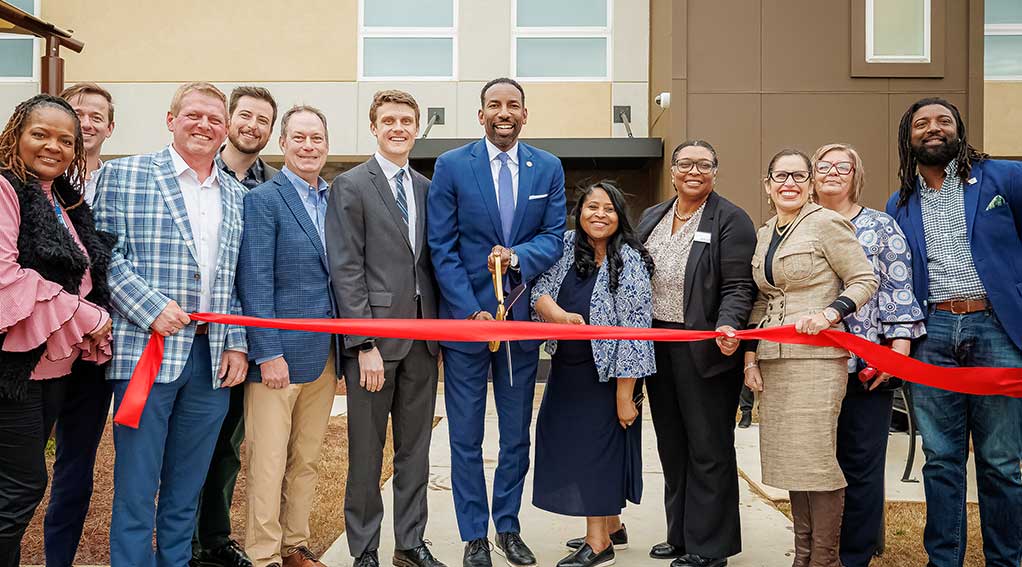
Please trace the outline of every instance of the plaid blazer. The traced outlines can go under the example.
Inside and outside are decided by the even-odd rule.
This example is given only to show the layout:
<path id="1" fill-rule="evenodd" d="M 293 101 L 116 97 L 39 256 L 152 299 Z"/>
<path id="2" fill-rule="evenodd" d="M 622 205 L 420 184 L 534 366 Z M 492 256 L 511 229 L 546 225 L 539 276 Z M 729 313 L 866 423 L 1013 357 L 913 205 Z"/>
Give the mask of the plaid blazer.
<path id="1" fill-rule="evenodd" d="M 97 200 L 94 208 L 97 227 L 117 235 L 118 240 L 112 255 L 108 278 L 111 294 L 114 354 L 106 377 L 112 380 L 128 380 L 151 334 L 150 326 L 170 301 L 174 300 L 188 313 L 198 311 L 200 299 L 200 272 L 186 207 L 175 173 L 169 147 L 158 152 L 119 159 L 105 163 L 97 182 Z M 235 273 L 243 227 L 243 186 L 223 170 L 214 167 L 221 187 L 222 215 L 216 279 L 212 287 L 211 311 L 221 313 L 241 314 L 240 302 L 235 290 Z M 157 384 L 172 382 L 178 378 L 188 358 L 195 328 L 193 323 L 175 335 L 166 338 L 163 364 L 156 379 Z M 211 324 L 209 334 L 214 386 L 219 387 L 218 373 L 223 349 L 247 352 L 245 330 L 240 327 Z"/>

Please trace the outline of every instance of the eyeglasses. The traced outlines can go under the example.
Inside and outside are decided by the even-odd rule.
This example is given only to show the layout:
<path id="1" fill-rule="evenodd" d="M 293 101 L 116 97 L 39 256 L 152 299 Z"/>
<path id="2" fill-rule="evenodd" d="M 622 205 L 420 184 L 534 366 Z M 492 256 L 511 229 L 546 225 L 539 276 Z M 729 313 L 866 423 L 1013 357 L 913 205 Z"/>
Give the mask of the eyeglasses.
<path id="1" fill-rule="evenodd" d="M 816 171 L 822 174 L 828 174 L 833 167 L 841 175 L 849 175 L 854 169 L 854 163 L 847 161 L 838 162 L 834 163 L 826 161 L 818 161 L 816 164 Z"/>
<path id="2" fill-rule="evenodd" d="M 784 184 L 790 176 L 793 179 L 795 183 L 803 183 L 809 180 L 811 174 L 807 171 L 795 171 L 791 172 L 785 171 L 772 171 L 769 176 L 772 181 L 779 184 Z"/>
<path id="3" fill-rule="evenodd" d="M 699 173 L 706 174 L 712 172 L 715 167 L 715 163 L 709 160 L 701 160 L 697 161 L 689 160 L 681 160 L 673 163 L 672 168 L 678 173 L 689 173 L 694 167 Z"/>

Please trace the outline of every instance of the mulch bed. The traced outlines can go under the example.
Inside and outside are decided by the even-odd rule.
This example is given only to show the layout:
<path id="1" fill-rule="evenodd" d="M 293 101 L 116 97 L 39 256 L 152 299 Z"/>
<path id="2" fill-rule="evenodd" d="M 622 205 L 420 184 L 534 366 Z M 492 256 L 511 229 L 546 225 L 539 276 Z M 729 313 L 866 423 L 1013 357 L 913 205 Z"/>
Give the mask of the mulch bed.
<path id="1" fill-rule="evenodd" d="M 345 416 L 335 416 L 330 419 L 325 441 L 311 522 L 312 539 L 310 548 L 320 555 L 344 532 L 343 506 L 347 472 L 347 422 Z M 92 565 L 109 565 L 109 531 L 113 490 L 113 473 L 114 451 L 112 439 L 112 426 L 107 426 L 98 453 L 95 475 L 95 487 L 80 546 L 75 564 Z M 23 540 L 22 563 L 31 564 L 44 564 L 42 525 L 49 494 L 49 490 L 40 505 Z M 245 532 L 246 487 L 245 447 L 243 443 L 242 450 L 242 469 L 238 479 L 232 510 L 233 536 L 243 545 Z M 381 487 L 392 474 L 393 452 L 389 435 L 384 457 Z M 52 470 L 53 454 L 47 457 L 48 469 Z"/>

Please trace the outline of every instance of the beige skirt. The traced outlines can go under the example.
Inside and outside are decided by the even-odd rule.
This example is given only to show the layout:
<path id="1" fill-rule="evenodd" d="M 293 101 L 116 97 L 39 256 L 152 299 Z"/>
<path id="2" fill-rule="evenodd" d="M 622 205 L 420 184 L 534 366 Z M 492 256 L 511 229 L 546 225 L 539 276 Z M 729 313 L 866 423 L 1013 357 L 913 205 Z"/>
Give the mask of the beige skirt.
<path id="1" fill-rule="evenodd" d="M 763 382 L 759 408 L 762 479 L 765 484 L 790 491 L 828 491 L 843 488 L 847 484 L 836 457 L 837 422 L 847 385 L 847 358 L 826 359 L 783 359 L 759 361 Z"/>

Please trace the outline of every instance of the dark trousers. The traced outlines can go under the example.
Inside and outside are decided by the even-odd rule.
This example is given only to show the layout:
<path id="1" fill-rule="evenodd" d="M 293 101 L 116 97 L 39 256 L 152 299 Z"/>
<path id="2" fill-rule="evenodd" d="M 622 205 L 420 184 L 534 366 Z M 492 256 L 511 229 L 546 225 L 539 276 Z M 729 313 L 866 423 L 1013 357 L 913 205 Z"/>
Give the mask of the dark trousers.
<path id="1" fill-rule="evenodd" d="M 43 498 L 47 482 L 47 474 L 44 454 L 46 438 L 43 415 L 43 387 L 37 380 L 28 384 L 27 398 L 21 402 L 0 397 L 0 491 L 0 567 L 17 567 L 20 563 L 21 540 L 37 506 Z"/>
<path id="2" fill-rule="evenodd" d="M 755 393 L 747 387 L 743 385 L 741 391 L 739 403 L 739 408 L 743 413 L 752 411 L 755 401 Z"/>
<path id="3" fill-rule="evenodd" d="M 55 434 L 56 451 L 49 503 L 46 510 L 44 525 L 45 558 L 47 567 L 70 567 L 74 560 L 80 541 L 93 490 L 94 468 L 98 446 L 108 419 L 112 394 L 111 386 L 105 379 L 105 367 L 79 360 L 74 363 L 70 377 L 60 380 L 63 384 L 62 400 L 55 412 L 56 423 Z"/>
<path id="4" fill-rule="evenodd" d="M 379 486 L 381 475 L 383 451 L 386 440 L 388 417 L 392 422 L 394 445 L 394 528 L 396 549 L 412 549 L 422 544 L 427 520 L 427 487 L 429 472 L 429 452 L 435 406 L 438 377 L 437 358 L 429 353 L 425 341 L 415 341 L 404 359 L 384 362 L 384 388 L 377 392 L 369 392 L 360 385 L 358 358 L 344 357 L 344 373 L 348 378 L 348 472 L 345 505 L 346 535 L 352 557 L 378 549 L 384 506 Z"/>
<path id="5" fill-rule="evenodd" d="M 840 556 L 843 567 L 867 567 L 876 552 L 884 515 L 884 475 L 890 423 L 893 404 L 893 391 L 866 392 L 849 388 L 849 392 L 843 401 L 837 429 L 837 457 L 847 482 L 840 543 Z"/>
<path id="6" fill-rule="evenodd" d="M 241 467 L 240 454 L 240 447 L 244 437 L 244 386 L 231 387 L 229 407 L 218 436 L 204 486 L 200 495 L 195 533 L 192 544 L 194 552 L 216 549 L 228 543 L 232 531 L 230 513 L 236 481 Z"/>
<path id="7" fill-rule="evenodd" d="M 697 366 L 687 343 L 655 343 L 657 374 L 646 382 L 653 422 L 657 435 L 658 450 L 665 478 L 665 503 L 668 529 L 667 541 L 686 552 L 721 559 L 741 552 L 741 532 L 739 512 L 738 476 L 734 443 L 735 415 L 742 382 L 739 370 L 709 378 L 700 377 L 696 372 Z"/>

